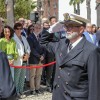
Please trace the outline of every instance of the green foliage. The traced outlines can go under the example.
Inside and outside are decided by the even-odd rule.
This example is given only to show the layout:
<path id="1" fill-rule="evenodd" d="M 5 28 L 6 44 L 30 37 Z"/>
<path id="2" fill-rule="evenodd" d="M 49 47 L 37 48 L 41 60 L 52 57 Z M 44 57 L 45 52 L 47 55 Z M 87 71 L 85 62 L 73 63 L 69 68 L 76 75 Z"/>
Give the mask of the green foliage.
<path id="1" fill-rule="evenodd" d="M 5 4 L 4 0 L 0 0 L 0 17 L 1 17 L 5 18 L 6 16 L 6 12 L 5 14 L 6 11 Z"/>
<path id="2" fill-rule="evenodd" d="M 70 0 L 69 4 L 71 5 L 75 5 L 81 3 L 82 3 L 86 0 Z"/>
<path id="3" fill-rule="evenodd" d="M 14 8 L 14 13 L 15 11 L 14 16 L 15 14 L 15 19 L 16 19 L 20 18 L 18 17 L 29 18 L 30 12 L 36 7 L 35 2 L 32 2 L 32 0 L 16 0 Z"/>
<path id="4" fill-rule="evenodd" d="M 17 19 L 21 17 L 28 18 L 29 18 L 30 12 L 36 7 L 36 3 L 34 1 L 30 0 L 15 0 L 14 7 L 14 13 L 15 19 Z M 0 17 L 6 18 L 6 11 L 5 0 L 0 0 Z"/>

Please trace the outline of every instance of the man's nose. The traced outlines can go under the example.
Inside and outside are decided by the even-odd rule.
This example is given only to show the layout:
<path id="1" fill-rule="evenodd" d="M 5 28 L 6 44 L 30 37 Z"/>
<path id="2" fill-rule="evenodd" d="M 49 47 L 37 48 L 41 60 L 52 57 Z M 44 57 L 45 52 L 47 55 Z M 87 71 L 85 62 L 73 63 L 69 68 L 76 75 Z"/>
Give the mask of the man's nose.
<path id="1" fill-rule="evenodd" d="M 73 28 L 72 27 L 68 27 L 67 30 L 68 32 L 72 31 Z"/>

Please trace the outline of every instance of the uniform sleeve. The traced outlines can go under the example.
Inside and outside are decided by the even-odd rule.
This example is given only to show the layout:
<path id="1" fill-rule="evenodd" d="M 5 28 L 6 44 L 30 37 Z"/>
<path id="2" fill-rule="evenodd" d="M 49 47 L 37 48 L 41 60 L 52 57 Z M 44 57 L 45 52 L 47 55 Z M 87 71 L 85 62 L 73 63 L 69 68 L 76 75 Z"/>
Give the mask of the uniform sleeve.
<path id="1" fill-rule="evenodd" d="M 51 40 L 52 42 L 53 37 L 53 33 L 49 33 L 48 31 L 43 31 L 41 35 L 41 38 L 39 40 L 40 44 L 46 44 L 50 42 Z"/>
<path id="2" fill-rule="evenodd" d="M 87 67 L 88 69 L 88 73 L 89 87 L 89 91 L 88 100 L 100 100 L 100 48 L 97 48 L 96 50 L 91 53 L 88 59 L 88 63 Z"/>
<path id="3" fill-rule="evenodd" d="M 1 91 L 0 97 L 2 98 L 6 98 L 12 96 L 16 94 L 16 90 L 14 84 L 11 74 L 9 63 L 7 59 L 7 58 L 6 54 L 0 51 L 0 93 Z"/>
<path id="4" fill-rule="evenodd" d="M 43 41 L 41 45 L 43 46 L 43 47 L 46 53 L 47 52 L 48 52 L 50 56 L 54 58 L 55 57 L 56 47 L 56 43 L 54 42 L 48 42 L 48 44 L 46 40 L 46 43 L 43 39 L 44 43 Z"/>

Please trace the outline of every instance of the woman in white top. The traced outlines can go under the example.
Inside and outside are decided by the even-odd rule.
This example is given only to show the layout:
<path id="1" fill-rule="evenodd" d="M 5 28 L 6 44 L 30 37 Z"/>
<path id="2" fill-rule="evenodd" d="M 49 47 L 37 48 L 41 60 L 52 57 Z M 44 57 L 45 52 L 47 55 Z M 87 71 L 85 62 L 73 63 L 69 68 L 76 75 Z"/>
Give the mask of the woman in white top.
<path id="1" fill-rule="evenodd" d="M 21 23 L 15 23 L 14 28 L 15 31 L 13 39 L 14 39 L 17 45 L 18 57 L 18 58 L 15 62 L 14 60 L 14 65 L 19 66 L 26 66 L 28 62 L 28 60 L 30 53 L 30 47 L 25 37 L 21 35 L 21 31 L 23 28 Z M 20 68 L 15 68 L 14 73 L 14 80 L 16 87 L 17 94 L 21 96 L 23 93 L 24 82 L 25 80 L 26 69 Z"/>

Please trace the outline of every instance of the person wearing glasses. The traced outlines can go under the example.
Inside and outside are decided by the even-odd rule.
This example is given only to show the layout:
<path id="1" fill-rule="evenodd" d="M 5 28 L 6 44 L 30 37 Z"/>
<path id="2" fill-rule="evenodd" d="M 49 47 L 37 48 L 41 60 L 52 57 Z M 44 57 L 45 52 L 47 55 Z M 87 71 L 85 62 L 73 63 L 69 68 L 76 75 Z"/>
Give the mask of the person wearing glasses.
<path id="1" fill-rule="evenodd" d="M 23 28 L 21 23 L 15 23 L 14 27 L 14 31 L 15 31 L 13 39 L 14 39 L 17 45 L 16 47 L 18 52 L 18 56 L 17 60 L 14 61 L 14 65 L 17 66 L 27 66 L 28 62 L 28 60 L 30 53 L 30 47 L 25 37 L 21 35 L 21 31 Z M 22 98 L 26 96 L 23 94 L 24 83 L 25 79 L 26 69 L 20 68 L 15 68 L 14 73 L 14 80 L 16 88 L 16 89 L 18 96 Z"/>
<path id="2" fill-rule="evenodd" d="M 36 65 L 38 66 L 43 64 L 45 59 L 45 51 L 44 50 L 39 43 L 38 36 L 41 30 L 41 24 L 40 23 L 36 23 L 33 27 L 32 25 L 28 28 L 30 33 L 30 34 L 27 39 L 30 46 L 31 50 L 29 61 L 29 63 L 30 67 Z M 41 78 L 42 72 L 42 68 L 34 68 L 32 69 L 31 69 L 29 73 L 30 79 L 30 90 L 31 90 L 30 94 L 34 95 L 41 94 L 40 87 Z"/>
<path id="3" fill-rule="evenodd" d="M 80 16 L 75 14 L 65 13 L 64 16 L 64 21 L 61 23 L 64 24 L 67 30 L 66 37 L 57 42 L 49 39 L 51 35 L 52 34 L 47 33 L 47 31 L 45 31 L 45 35 L 44 33 L 40 42 L 46 49 L 51 54 L 53 54 L 56 60 L 56 72 L 54 81 L 53 92 L 52 100 L 100 100 L 100 59 L 100 48 L 99 48 L 88 41 L 82 33 L 84 32 L 86 25 L 89 21 L 86 19 Z M 48 43 L 47 41 L 48 39 Z"/>

